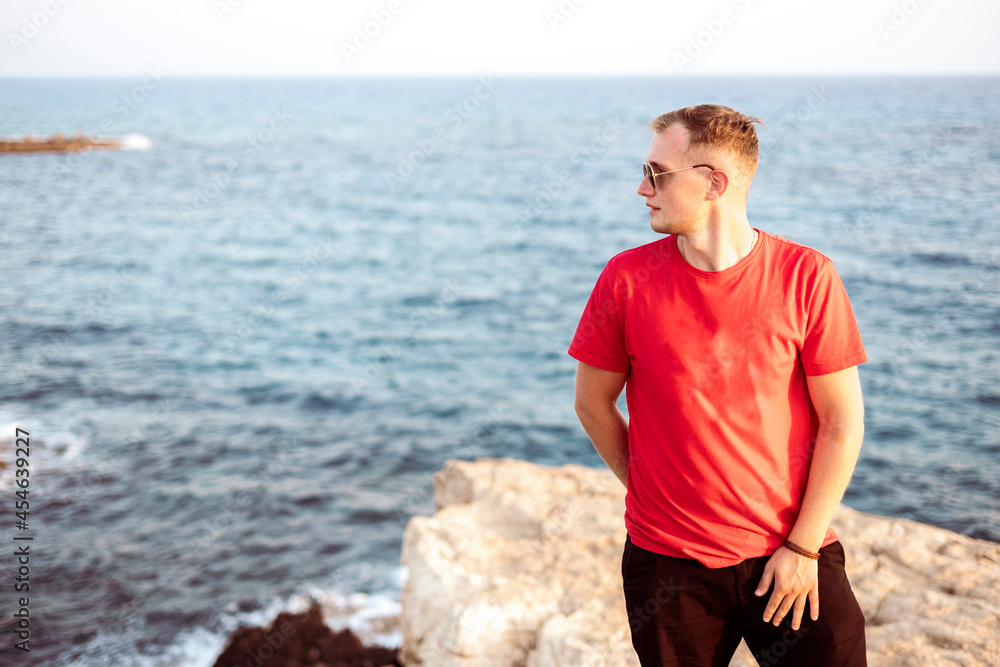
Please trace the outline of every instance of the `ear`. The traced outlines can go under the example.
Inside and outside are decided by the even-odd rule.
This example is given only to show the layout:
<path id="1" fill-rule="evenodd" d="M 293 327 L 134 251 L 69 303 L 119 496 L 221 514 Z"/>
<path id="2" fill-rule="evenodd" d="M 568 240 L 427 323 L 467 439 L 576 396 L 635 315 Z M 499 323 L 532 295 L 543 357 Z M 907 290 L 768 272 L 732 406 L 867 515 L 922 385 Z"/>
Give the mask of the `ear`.
<path id="1" fill-rule="evenodd" d="M 716 170 L 711 173 L 710 177 L 711 181 L 709 189 L 706 195 L 706 199 L 710 201 L 714 201 L 720 198 L 727 190 L 730 183 L 728 175 L 724 171 Z"/>

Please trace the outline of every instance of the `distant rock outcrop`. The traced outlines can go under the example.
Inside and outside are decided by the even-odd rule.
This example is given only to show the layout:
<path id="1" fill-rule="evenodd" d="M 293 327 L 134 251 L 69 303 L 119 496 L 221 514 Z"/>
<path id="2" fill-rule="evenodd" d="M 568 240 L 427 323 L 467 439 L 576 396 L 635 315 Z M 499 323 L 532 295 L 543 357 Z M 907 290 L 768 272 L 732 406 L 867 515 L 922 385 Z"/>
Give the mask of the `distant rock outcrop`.
<path id="1" fill-rule="evenodd" d="M 93 150 L 107 150 L 120 149 L 124 146 L 122 140 L 90 137 L 79 131 L 74 136 L 68 137 L 62 133 L 55 133 L 46 138 L 40 139 L 30 135 L 20 138 L 14 138 L 0 139 L 0 154 L 9 153 L 75 152 Z"/>
<path id="2" fill-rule="evenodd" d="M 571 464 L 553 468 L 510 459 L 481 459 L 474 462 L 450 460 L 434 477 L 435 516 L 412 517 L 404 533 L 402 562 L 410 571 L 402 596 L 400 662 L 409 667 L 567 667 L 638 665 L 630 640 L 620 576 L 620 561 L 624 538 L 624 488 L 610 472 Z M 974 539 L 950 531 L 909 521 L 862 513 L 841 505 L 832 521 L 845 546 L 848 575 L 867 619 L 869 664 L 874 667 L 969 665 L 1000 666 L 1000 544 Z M 740 667 L 758 664 L 743 644 L 731 664 Z"/>

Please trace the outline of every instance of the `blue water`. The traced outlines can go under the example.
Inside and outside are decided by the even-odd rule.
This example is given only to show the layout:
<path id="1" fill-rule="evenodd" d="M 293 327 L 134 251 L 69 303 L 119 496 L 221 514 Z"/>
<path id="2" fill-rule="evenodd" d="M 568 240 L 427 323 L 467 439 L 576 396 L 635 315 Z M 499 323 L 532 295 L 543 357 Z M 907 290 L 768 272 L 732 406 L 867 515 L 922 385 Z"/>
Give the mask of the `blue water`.
<path id="1" fill-rule="evenodd" d="M 143 84 L 141 80 L 0 80 L 0 136 L 83 131 L 116 136 L 138 134 L 153 142 L 147 150 L 85 154 L 4 156 L 0 160 L 0 438 L 7 453 L 16 423 L 31 432 L 32 664 L 210 665 L 228 630 L 241 619 L 261 619 L 299 595 L 365 593 L 368 606 L 393 599 L 400 589 L 399 548 L 406 519 L 433 511 L 430 477 L 449 458 L 514 456 L 546 464 L 602 465 L 571 408 L 574 362 L 565 353 L 590 289 L 611 254 L 656 239 L 636 190 L 649 138 L 645 123 L 664 110 L 709 100 L 729 104 L 765 119 L 764 150 L 748 207 L 752 225 L 819 249 L 834 260 L 851 297 L 870 360 L 860 368 L 867 409 L 865 446 L 845 501 L 857 509 L 932 523 L 981 538 L 1000 540 L 1000 252 L 1000 78 L 813 79 L 172 80 Z M 0 560 L 4 582 L 13 580 L 13 558 Z M 13 497 L 5 492 L 3 510 L 13 515 Z"/>

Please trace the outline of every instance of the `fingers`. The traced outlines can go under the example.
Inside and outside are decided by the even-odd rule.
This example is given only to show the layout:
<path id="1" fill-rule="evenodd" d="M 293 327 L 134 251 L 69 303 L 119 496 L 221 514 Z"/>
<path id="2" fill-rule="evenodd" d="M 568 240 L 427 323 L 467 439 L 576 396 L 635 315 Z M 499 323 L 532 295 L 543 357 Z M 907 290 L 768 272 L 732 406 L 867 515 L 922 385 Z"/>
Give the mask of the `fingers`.
<path id="1" fill-rule="evenodd" d="M 771 586 L 773 579 L 773 568 L 769 560 L 764 570 L 762 576 L 755 592 L 755 595 L 760 596 L 764 595 Z M 778 607 L 782 597 L 775 588 L 765 608 L 763 619 L 767 623 L 770 617 Z"/>
<path id="2" fill-rule="evenodd" d="M 772 616 L 779 607 L 784 598 L 785 597 L 776 590 L 775 590 L 768 601 L 763 615 L 763 619 L 765 623 L 770 621 Z"/>
<path id="3" fill-rule="evenodd" d="M 813 586 L 807 594 L 791 595 L 780 593 L 776 588 L 769 600 L 764 612 L 763 618 L 764 622 L 772 622 L 774 626 L 779 626 L 788 611 L 792 609 L 791 624 L 792 630 L 799 630 L 807 601 L 808 601 L 812 620 L 818 620 L 819 614 L 819 603 L 818 586 Z"/>
<path id="4" fill-rule="evenodd" d="M 800 595 L 795 598 L 792 611 L 792 617 L 791 626 L 794 631 L 799 629 L 801 620 L 804 610 L 806 604 L 807 596 L 803 595 Z"/>
<path id="5" fill-rule="evenodd" d="M 772 621 L 774 626 L 778 626 L 787 613 L 800 596 L 785 595 L 778 606 Z M 765 621 L 766 617 L 766 611 L 765 614 Z"/>
<path id="6" fill-rule="evenodd" d="M 771 567 L 769 562 L 765 567 L 760 581 L 755 592 L 756 596 L 761 596 L 765 594 L 770 587 L 773 579 L 773 568 Z"/>

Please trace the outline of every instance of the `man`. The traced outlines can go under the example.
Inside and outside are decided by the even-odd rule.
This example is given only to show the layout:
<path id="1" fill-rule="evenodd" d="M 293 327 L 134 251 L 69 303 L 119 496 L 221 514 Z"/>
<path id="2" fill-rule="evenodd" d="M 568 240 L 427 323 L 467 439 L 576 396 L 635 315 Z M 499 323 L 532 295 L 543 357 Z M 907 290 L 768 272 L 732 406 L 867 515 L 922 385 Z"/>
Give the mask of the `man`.
<path id="1" fill-rule="evenodd" d="M 758 160 L 757 119 L 720 105 L 700 105 L 665 113 L 650 124 L 653 134 L 638 194 L 646 200 L 653 230 L 670 236 L 616 255 L 607 263 L 591 295 L 568 353 L 577 360 L 576 411 L 598 453 L 627 488 L 622 575 L 633 645 L 643 665 L 727 666 L 742 637 L 761 665 L 853 667 L 866 664 L 864 618 L 844 573 L 844 551 L 829 523 L 853 473 L 863 437 L 863 406 L 857 366 L 867 358 L 846 292 L 830 260 L 817 251 L 749 226 L 745 205 Z M 616 400 L 627 383 L 628 421 L 617 408 Z"/>

